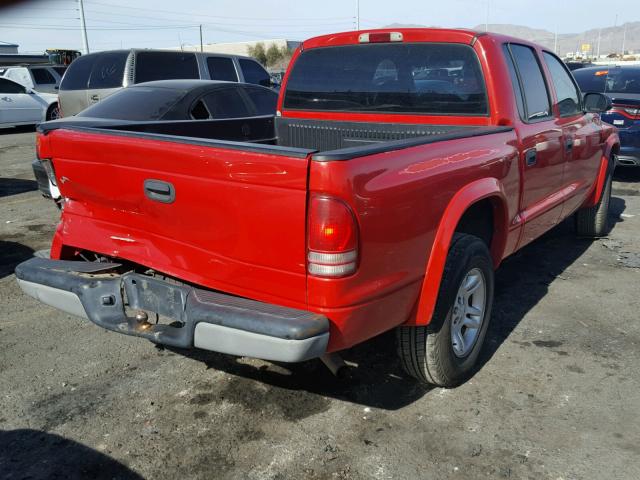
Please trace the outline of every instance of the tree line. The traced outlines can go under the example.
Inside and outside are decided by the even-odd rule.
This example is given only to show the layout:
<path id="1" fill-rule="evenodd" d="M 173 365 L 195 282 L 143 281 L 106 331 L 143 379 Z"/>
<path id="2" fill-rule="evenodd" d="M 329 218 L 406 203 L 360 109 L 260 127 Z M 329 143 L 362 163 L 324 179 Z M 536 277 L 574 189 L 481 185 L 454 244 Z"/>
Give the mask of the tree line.
<path id="1" fill-rule="evenodd" d="M 271 44 L 267 49 L 263 43 L 258 43 L 253 46 L 248 46 L 248 54 L 258 60 L 262 64 L 267 67 L 273 67 L 286 66 L 294 51 L 285 46 L 279 47 L 275 44 Z"/>

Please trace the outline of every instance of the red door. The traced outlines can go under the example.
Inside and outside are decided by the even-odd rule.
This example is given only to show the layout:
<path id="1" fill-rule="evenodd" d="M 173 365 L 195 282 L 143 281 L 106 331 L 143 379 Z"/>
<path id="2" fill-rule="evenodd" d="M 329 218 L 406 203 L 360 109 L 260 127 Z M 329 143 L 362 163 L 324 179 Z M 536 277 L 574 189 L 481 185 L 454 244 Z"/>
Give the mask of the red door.
<path id="1" fill-rule="evenodd" d="M 517 130 L 519 134 L 521 155 L 520 164 L 522 179 L 522 188 L 520 204 L 520 216 L 524 226 L 519 246 L 523 246 L 538 237 L 558 223 L 561 214 L 563 197 L 563 175 L 565 167 L 565 158 L 563 150 L 563 133 L 556 123 L 552 107 L 550 92 L 538 54 L 532 47 L 516 44 L 504 45 L 504 52 L 514 88 L 520 119 Z"/>
<path id="2" fill-rule="evenodd" d="M 556 125 L 562 132 L 562 141 L 565 158 L 565 169 L 563 177 L 563 189 L 564 203 L 561 218 L 567 217 L 580 207 L 589 193 L 600 165 L 602 150 L 600 127 L 594 123 L 595 114 L 585 114 L 583 110 L 580 91 L 568 70 L 561 61 L 554 54 L 544 51 L 543 57 L 554 92 L 554 112 L 557 118 Z"/>

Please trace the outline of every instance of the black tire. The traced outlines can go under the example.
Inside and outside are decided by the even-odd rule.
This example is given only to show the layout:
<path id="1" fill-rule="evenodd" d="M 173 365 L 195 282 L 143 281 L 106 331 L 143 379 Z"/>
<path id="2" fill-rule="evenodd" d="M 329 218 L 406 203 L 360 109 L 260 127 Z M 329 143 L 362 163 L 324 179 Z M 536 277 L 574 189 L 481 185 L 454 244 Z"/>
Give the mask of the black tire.
<path id="1" fill-rule="evenodd" d="M 50 105 L 47 111 L 46 116 L 46 121 L 54 120 L 60 118 L 60 112 L 58 103 L 53 103 L 55 104 Z"/>
<path id="2" fill-rule="evenodd" d="M 578 236 L 596 238 L 606 236 L 609 232 L 609 210 L 612 186 L 613 168 L 610 166 L 608 170 L 602 194 L 600 199 L 596 205 L 578 210 L 575 215 L 575 220 L 576 232 Z"/>
<path id="3" fill-rule="evenodd" d="M 459 385 L 471 376 L 483 344 L 491 315 L 494 287 L 493 263 L 487 246 L 480 238 L 466 234 L 455 234 L 449 251 L 434 312 L 431 323 L 425 327 L 397 327 L 398 351 L 405 370 L 422 383 L 448 388 Z M 467 355 L 459 356 L 454 352 L 451 332 L 454 307 L 460 288 L 467 275 L 475 269 L 481 270 L 485 284 L 485 307 L 478 333 L 474 343 Z"/>

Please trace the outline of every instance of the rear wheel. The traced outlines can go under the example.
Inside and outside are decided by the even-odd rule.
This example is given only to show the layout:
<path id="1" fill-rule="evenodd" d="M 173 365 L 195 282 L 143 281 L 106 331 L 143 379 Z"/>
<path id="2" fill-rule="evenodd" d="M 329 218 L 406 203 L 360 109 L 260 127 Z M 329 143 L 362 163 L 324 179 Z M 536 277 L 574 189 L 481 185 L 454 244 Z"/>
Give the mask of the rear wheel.
<path id="1" fill-rule="evenodd" d="M 485 243 L 476 236 L 465 234 L 456 234 L 449 251 L 437 301 L 431 323 L 425 327 L 399 327 L 397 331 L 398 349 L 405 370 L 421 382 L 443 387 L 453 387 L 465 381 L 472 373 L 483 344 L 490 318 L 493 299 L 494 280 L 492 259 Z"/>
<path id="2" fill-rule="evenodd" d="M 575 215 L 575 219 L 576 231 L 579 236 L 596 238 L 607 235 L 609 230 L 609 209 L 612 187 L 613 169 L 610 165 L 599 202 L 592 207 L 583 208 L 577 211 Z"/>
<path id="3" fill-rule="evenodd" d="M 46 118 L 47 121 L 59 119 L 60 117 L 60 111 L 59 106 L 56 102 L 49 107 L 47 111 Z"/>

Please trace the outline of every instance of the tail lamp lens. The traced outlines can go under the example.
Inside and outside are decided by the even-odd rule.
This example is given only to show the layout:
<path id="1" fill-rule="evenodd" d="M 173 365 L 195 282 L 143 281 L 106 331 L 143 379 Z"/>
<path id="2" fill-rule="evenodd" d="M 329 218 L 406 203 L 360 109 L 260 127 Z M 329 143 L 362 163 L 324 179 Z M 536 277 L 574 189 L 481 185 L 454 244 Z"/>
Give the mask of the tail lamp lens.
<path id="1" fill-rule="evenodd" d="M 358 232 L 357 223 L 354 215 L 350 208 L 343 202 L 334 198 L 319 196 L 312 196 L 310 200 L 308 220 L 308 243 L 307 262 L 309 274 L 322 277 L 340 277 L 352 274 L 357 269 L 358 251 Z"/>

